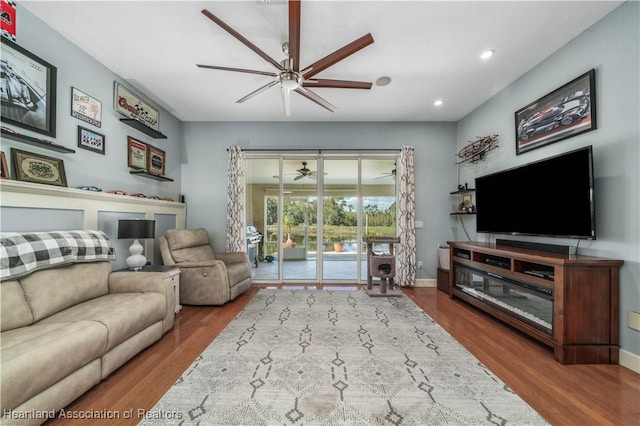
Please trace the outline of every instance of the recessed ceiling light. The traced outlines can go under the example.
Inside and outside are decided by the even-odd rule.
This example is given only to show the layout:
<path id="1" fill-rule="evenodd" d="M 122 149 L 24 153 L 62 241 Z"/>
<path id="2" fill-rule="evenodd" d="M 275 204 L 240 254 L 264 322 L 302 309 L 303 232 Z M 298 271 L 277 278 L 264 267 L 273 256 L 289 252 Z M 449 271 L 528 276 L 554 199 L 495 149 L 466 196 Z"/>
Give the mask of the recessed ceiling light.
<path id="1" fill-rule="evenodd" d="M 391 83 L 391 77 L 387 76 L 382 76 L 377 79 L 375 83 L 378 86 L 385 86 Z"/>
<path id="2" fill-rule="evenodd" d="M 485 51 L 480 55 L 481 59 L 485 60 L 491 57 L 496 52 L 493 50 L 489 50 Z"/>
<path id="3" fill-rule="evenodd" d="M 443 105 L 443 100 L 439 99 L 435 101 L 434 104 L 435 106 L 439 106 Z"/>

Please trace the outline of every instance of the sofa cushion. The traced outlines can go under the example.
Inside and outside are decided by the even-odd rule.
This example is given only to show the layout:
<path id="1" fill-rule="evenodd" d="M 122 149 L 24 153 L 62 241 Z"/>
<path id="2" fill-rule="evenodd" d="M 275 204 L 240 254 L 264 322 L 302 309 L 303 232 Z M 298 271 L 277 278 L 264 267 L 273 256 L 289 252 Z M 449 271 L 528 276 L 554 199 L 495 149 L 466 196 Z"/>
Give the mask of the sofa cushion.
<path id="1" fill-rule="evenodd" d="M 108 338 L 106 343 L 105 352 L 133 336 L 137 333 L 155 323 L 164 319 L 166 308 L 166 300 L 161 293 L 151 292 L 147 293 L 120 293 L 110 294 L 75 305 L 45 319 L 39 323 L 44 324 L 69 321 L 93 320 L 102 324 L 107 328 Z"/>
<path id="2" fill-rule="evenodd" d="M 0 284 L 0 331 L 4 331 L 32 324 L 34 320 L 31 310 L 26 301 L 23 290 L 18 281 L 14 280 L 12 281 L 5 281 Z"/>
<path id="3" fill-rule="evenodd" d="M 108 278 L 112 265 L 108 262 L 94 262 L 92 263 L 82 263 L 38 271 L 20 279 L 20 283 L 24 291 L 26 299 L 30 307 L 36 322 L 76 304 L 108 294 Z"/>
<path id="4" fill-rule="evenodd" d="M 46 324 L 37 324 L 8 331 L 2 333 L 2 343 L 0 356 L 2 360 L 2 367 L 0 374 L 1 411 L 14 408 L 85 365 L 98 358 L 103 354 L 107 343 L 107 330 L 101 323 L 90 321 L 77 321 Z"/>

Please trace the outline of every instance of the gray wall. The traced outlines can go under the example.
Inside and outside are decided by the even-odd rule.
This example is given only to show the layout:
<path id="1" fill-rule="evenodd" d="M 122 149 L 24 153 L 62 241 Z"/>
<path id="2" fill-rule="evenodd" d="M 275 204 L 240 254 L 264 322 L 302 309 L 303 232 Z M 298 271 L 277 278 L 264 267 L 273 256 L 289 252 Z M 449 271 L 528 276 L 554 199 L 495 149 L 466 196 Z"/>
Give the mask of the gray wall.
<path id="1" fill-rule="evenodd" d="M 10 147 L 63 159 L 69 188 L 92 184 L 105 190 L 118 189 L 131 193 L 140 193 L 178 199 L 181 186 L 180 148 L 182 139 L 182 123 L 166 111 L 160 108 L 160 131 L 169 138 L 156 140 L 118 121 L 122 117 L 113 109 L 114 81 L 119 81 L 156 107 L 150 99 L 62 36 L 18 4 L 18 26 L 17 43 L 35 55 L 57 67 L 57 131 L 55 139 L 9 124 L 3 124 L 21 133 L 54 141 L 68 148 L 77 150 L 75 154 L 63 154 L 2 138 L 2 148 L 12 170 Z M 166 151 L 166 175 L 175 182 L 162 182 L 131 175 L 127 166 L 127 135 Z M 97 128 L 71 116 L 71 90 L 73 86 L 102 102 L 102 128 Z M 77 147 L 77 132 L 78 124 L 105 135 L 105 155 L 100 154 Z M 124 41 L 115 39 L 114 44 Z"/>
<path id="2" fill-rule="evenodd" d="M 620 283 L 620 339 L 622 348 L 635 354 L 640 354 L 640 333 L 626 326 L 627 311 L 640 312 L 640 137 L 639 133 L 640 101 L 640 27 L 640 2 L 627 2 L 459 122 L 457 144 L 459 149 L 478 135 L 500 134 L 500 146 L 486 161 L 462 168 L 462 180 L 473 182 L 474 177 L 544 158 L 589 145 L 593 145 L 594 159 L 597 240 L 580 242 L 579 254 L 625 260 Z M 515 151 L 514 112 L 592 68 L 596 69 L 597 113 L 598 129 L 516 156 Z M 564 240 L 527 237 L 517 237 L 522 240 L 560 244 L 576 245 L 576 240 Z M 475 235 L 475 223 L 469 222 L 471 240 L 487 240 L 487 234 Z M 527 194 L 514 194 L 522 203 L 522 208 L 536 200 L 527 199 Z M 459 228 L 456 233 L 458 239 L 467 239 Z M 560 182 L 558 187 L 549 190 L 565 191 Z"/>
<path id="3" fill-rule="evenodd" d="M 416 230 L 417 244 L 417 259 L 424 261 L 425 271 L 417 278 L 435 278 L 437 259 L 437 243 L 452 239 L 452 222 L 449 215 L 450 201 L 449 192 L 454 190 L 456 171 L 454 167 L 455 123 L 363 123 L 359 122 L 345 123 L 314 122 L 278 123 L 268 122 L 236 123 L 184 123 L 183 188 L 187 205 L 187 227 L 207 227 L 213 241 L 215 250 L 224 250 L 226 221 L 227 146 L 238 145 L 244 148 L 260 148 L 297 149 L 304 148 L 341 149 L 400 148 L 405 145 L 415 146 L 416 188 L 416 219 L 424 221 L 424 228 Z"/>

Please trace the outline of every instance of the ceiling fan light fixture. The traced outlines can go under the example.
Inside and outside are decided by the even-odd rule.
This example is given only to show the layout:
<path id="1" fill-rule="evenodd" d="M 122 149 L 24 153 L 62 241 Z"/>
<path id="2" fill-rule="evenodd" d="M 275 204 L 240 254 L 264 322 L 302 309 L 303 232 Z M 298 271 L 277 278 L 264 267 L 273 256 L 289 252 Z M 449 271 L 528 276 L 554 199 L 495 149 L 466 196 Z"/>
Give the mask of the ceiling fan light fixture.
<path id="1" fill-rule="evenodd" d="M 444 103 L 442 99 L 436 99 L 438 100 L 434 101 L 434 106 L 440 106 L 444 104 L 442 103 Z"/>
<path id="2" fill-rule="evenodd" d="M 301 85 L 302 78 L 294 72 L 284 72 L 280 74 L 280 82 L 283 88 L 292 91 L 298 89 Z"/>

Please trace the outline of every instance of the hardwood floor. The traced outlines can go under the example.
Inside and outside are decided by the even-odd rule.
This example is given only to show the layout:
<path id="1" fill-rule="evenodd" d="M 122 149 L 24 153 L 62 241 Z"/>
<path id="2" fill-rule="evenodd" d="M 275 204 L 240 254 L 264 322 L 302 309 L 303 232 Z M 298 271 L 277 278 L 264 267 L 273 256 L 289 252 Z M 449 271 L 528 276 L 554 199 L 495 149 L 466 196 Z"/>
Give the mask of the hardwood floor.
<path id="1" fill-rule="evenodd" d="M 640 425 L 640 375 L 617 365 L 562 365 L 554 361 L 550 350 L 511 328 L 460 301 L 449 299 L 447 295 L 433 288 L 402 289 L 409 297 L 511 388 L 553 425 Z M 66 408 L 67 413 L 85 412 L 120 418 L 94 421 L 90 424 L 136 425 L 147 410 L 151 409 L 175 381 L 245 305 L 261 286 L 254 286 L 244 295 L 222 307 L 206 307 L 184 306 L 183 310 L 176 318 L 174 328 L 159 341 L 137 356 Z M 87 420 L 59 419 L 49 420 L 46 425 L 87 425 Z"/>

